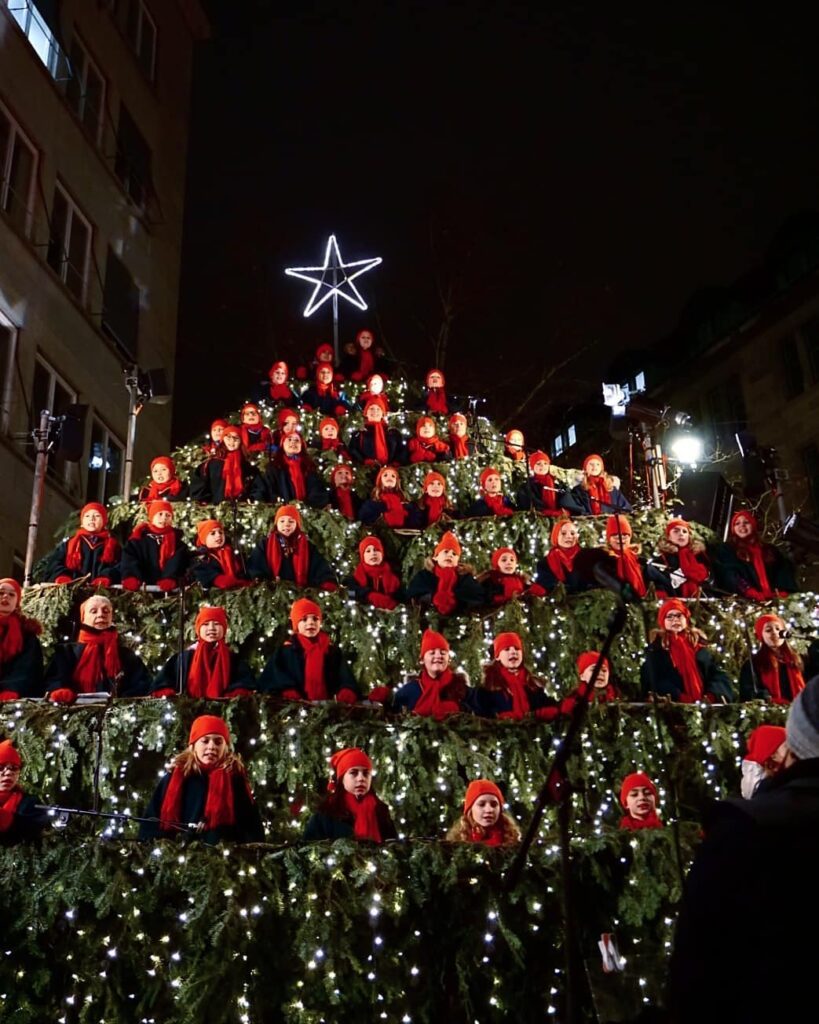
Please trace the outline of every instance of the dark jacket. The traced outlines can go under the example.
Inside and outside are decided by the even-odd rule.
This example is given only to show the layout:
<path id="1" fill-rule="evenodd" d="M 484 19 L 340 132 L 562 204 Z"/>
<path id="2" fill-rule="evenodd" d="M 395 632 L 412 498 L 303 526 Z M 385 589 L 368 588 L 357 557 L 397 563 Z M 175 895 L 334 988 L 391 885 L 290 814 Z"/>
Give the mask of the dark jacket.
<path id="1" fill-rule="evenodd" d="M 762 700 L 772 700 L 772 693 L 763 685 L 760 668 L 754 656 L 753 665 L 751 659 L 746 660 L 741 667 L 739 681 L 739 701 Z M 791 702 L 794 696 L 791 692 L 789 676 L 785 664 L 779 662 L 779 680 L 780 692 L 784 700 Z"/>
<path id="2" fill-rule="evenodd" d="M 481 497 L 472 503 L 467 513 L 468 517 L 492 516 L 496 515 L 487 503 L 485 499 Z M 510 511 L 516 511 L 514 504 L 505 494 L 502 498 L 502 506 Z"/>
<path id="3" fill-rule="evenodd" d="M 216 585 L 217 577 L 223 575 L 223 568 L 217 557 L 205 546 L 195 548 L 191 565 L 191 573 L 195 581 L 204 589 L 209 589 Z M 244 568 L 243 559 L 233 550 L 234 570 L 238 579 L 248 579 Z"/>
<path id="4" fill-rule="evenodd" d="M 325 416 L 334 417 L 345 415 L 349 408 L 349 404 L 339 394 L 333 395 L 328 393 L 320 395 L 316 384 L 312 384 L 302 395 L 301 401 L 305 411 L 316 411 Z"/>
<path id="5" fill-rule="evenodd" d="M 564 514 L 564 510 L 560 504 L 560 498 L 566 491 L 565 484 L 553 477 L 553 485 L 555 489 L 554 497 L 556 505 L 555 509 L 547 509 L 543 499 L 543 489 L 538 482 L 530 478 L 520 486 L 516 496 L 517 506 L 520 510 L 534 509 L 542 514 L 558 517 Z"/>
<path id="6" fill-rule="evenodd" d="M 392 696 L 391 705 L 396 711 L 413 711 L 417 702 L 422 695 L 422 689 L 418 678 L 408 678 L 405 683 L 396 689 Z M 440 692 L 440 699 L 444 701 L 450 701 L 460 705 L 462 710 L 470 710 L 470 689 L 465 678 L 462 674 L 455 672 L 448 686 Z"/>
<path id="7" fill-rule="evenodd" d="M 226 689 L 225 697 L 230 697 L 235 690 L 243 689 L 255 690 L 256 686 L 253 674 L 248 664 L 240 659 L 236 653 L 230 650 L 230 680 Z M 178 683 L 180 654 L 174 654 L 161 668 L 150 685 L 151 695 L 157 691 L 170 688 L 176 691 Z M 183 693 L 187 693 L 187 682 L 195 650 L 190 648 L 183 651 L 181 655 L 182 663 L 182 678 L 184 682 Z"/>
<path id="8" fill-rule="evenodd" d="M 467 707 L 479 716 L 493 718 L 502 713 L 513 711 L 513 701 L 507 693 L 498 664 L 493 663 L 485 668 L 483 686 L 469 689 L 466 701 Z M 558 701 L 548 696 L 528 670 L 521 668 L 526 686 L 526 694 L 531 712 L 544 707 L 559 707 Z"/>
<path id="9" fill-rule="evenodd" d="M 23 648 L 17 656 L 0 665 L 0 691 L 9 691 L 17 693 L 20 698 L 35 698 L 43 696 L 43 654 L 39 637 L 32 631 L 33 627 L 27 627 L 27 622 L 34 622 L 23 617 Z"/>
<path id="10" fill-rule="evenodd" d="M 366 427 L 352 434 L 348 446 L 351 457 L 356 463 L 378 464 L 375 453 L 374 436 L 374 431 L 372 427 Z M 385 430 L 388 455 L 387 464 L 406 465 L 407 457 L 406 447 L 402 436 L 397 430 L 389 428 Z"/>
<path id="11" fill-rule="evenodd" d="M 51 554 L 47 571 L 47 579 L 52 582 L 59 577 L 69 577 L 76 580 L 87 575 L 91 580 L 101 577 L 106 578 L 113 584 L 120 583 L 120 553 L 118 544 L 116 551 L 116 560 L 112 562 L 103 562 L 102 558 L 107 540 L 92 536 L 80 538 L 80 569 L 69 569 L 66 564 L 68 539 L 64 540 Z"/>
<path id="12" fill-rule="evenodd" d="M 454 595 L 459 604 L 453 614 L 458 614 L 482 607 L 487 604 L 487 596 L 483 586 L 475 577 L 468 572 L 459 570 L 459 576 L 454 588 Z M 407 588 L 407 598 L 411 601 L 416 601 L 423 604 L 429 604 L 437 591 L 438 580 L 433 571 L 422 569 L 413 576 Z"/>
<path id="13" fill-rule="evenodd" d="M 40 801 L 31 795 L 24 795 L 14 815 L 13 821 L 9 828 L 4 831 L 0 832 L 0 846 L 4 847 L 39 838 L 48 826 L 50 820 L 47 812 L 36 809 Z"/>
<path id="14" fill-rule="evenodd" d="M 179 580 L 187 568 L 190 556 L 190 552 L 183 539 L 181 530 L 174 529 L 176 536 L 176 552 L 161 569 L 159 558 L 161 537 L 147 530 L 138 538 L 133 538 L 128 541 L 123 549 L 120 570 L 123 579 L 135 578 L 148 585 L 154 585 L 161 579 Z"/>
<path id="15" fill-rule="evenodd" d="M 251 490 L 251 497 L 256 500 L 273 503 L 280 500 L 287 504 L 297 500 L 292 480 L 286 468 L 275 465 L 269 465 L 263 474 L 257 475 Z M 304 471 L 305 500 L 308 505 L 315 508 L 323 508 L 330 503 L 330 491 L 316 472 Z"/>
<path id="16" fill-rule="evenodd" d="M 752 563 L 742 560 L 734 546 L 726 542 L 715 547 L 712 558 L 715 582 L 722 589 L 743 597 L 750 589 L 760 590 L 760 582 Z M 797 588 L 793 565 L 779 548 L 770 544 L 763 544 L 765 563 L 765 572 L 771 589 L 789 593 L 795 592 Z"/>
<path id="17" fill-rule="evenodd" d="M 582 484 L 579 484 L 569 490 L 564 490 L 558 497 L 560 507 L 573 515 L 593 515 L 590 494 Z M 602 502 L 600 514 L 630 513 L 632 509 L 630 503 L 617 488 L 613 488 L 608 494 L 608 501 Z"/>
<path id="18" fill-rule="evenodd" d="M 224 461 L 217 457 L 207 460 L 198 467 L 191 479 L 190 486 L 191 498 L 196 501 L 214 504 L 220 504 L 225 501 L 223 471 Z M 256 467 L 243 457 L 241 461 L 241 472 L 243 484 L 242 494 L 237 500 L 248 500 L 259 473 Z"/>
<path id="19" fill-rule="evenodd" d="M 305 688 L 305 656 L 301 644 L 292 639 L 276 650 L 268 660 L 259 678 L 258 688 L 261 692 L 278 693 L 288 690 L 298 691 L 303 699 L 307 699 Z M 332 643 L 326 654 L 324 665 L 324 678 L 329 698 L 334 698 L 341 689 L 350 689 L 361 699 L 360 687 L 356 681 L 341 649 Z"/>
<path id="20" fill-rule="evenodd" d="M 264 831 L 258 809 L 249 795 L 244 779 L 237 771 L 232 775 L 235 821 L 234 826 L 225 826 L 200 833 L 174 830 L 169 832 L 160 831 L 158 822 L 143 822 L 140 826 L 139 835 L 140 841 L 179 835 L 188 838 L 196 838 L 208 844 L 224 841 L 244 843 L 265 841 Z M 203 822 L 209 780 L 204 774 L 192 773 L 185 779 L 180 816 L 183 823 L 191 824 Z M 166 773 L 159 783 L 143 816 L 149 818 L 158 818 L 172 773 Z"/>
<path id="21" fill-rule="evenodd" d="M 660 696 L 667 696 L 674 700 L 680 700 L 684 690 L 682 677 L 673 664 L 668 650 L 662 646 L 661 638 L 657 637 L 646 649 L 644 662 L 641 667 L 641 688 L 644 699 L 651 693 Z M 703 683 L 703 695 L 709 694 L 719 701 L 724 697 L 729 703 L 735 699 L 731 679 L 721 667 L 710 650 L 702 646 L 695 655 L 699 673 Z"/>
<path id="22" fill-rule="evenodd" d="M 147 695 L 151 687 L 151 677 L 145 665 L 137 655 L 120 641 L 118 645 L 120 662 L 122 667 L 122 675 L 114 679 L 106 677 L 98 684 L 98 691 L 113 694 L 119 697 L 139 697 Z M 63 687 L 78 693 L 77 685 L 71 680 L 85 646 L 83 643 L 66 643 L 57 645 L 45 675 L 44 686 L 46 694 Z"/>
<path id="23" fill-rule="evenodd" d="M 303 838 L 307 841 L 333 840 L 347 838 L 354 838 L 354 828 L 352 816 L 346 817 L 338 817 L 322 811 L 316 811 L 309 819 L 305 828 Z M 376 796 L 376 816 L 382 840 L 397 839 L 397 833 L 388 806 Z"/>
<path id="24" fill-rule="evenodd" d="M 327 582 L 336 582 L 336 576 L 334 571 L 326 560 L 310 542 L 308 553 L 307 578 L 307 586 L 318 587 Z M 273 580 L 272 569 L 268 563 L 266 551 L 267 545 L 267 537 L 263 537 L 254 547 L 248 560 L 248 571 L 251 579 Z M 284 581 L 295 582 L 295 574 L 292 557 L 282 557 L 280 577 Z"/>
<path id="25" fill-rule="evenodd" d="M 594 566 L 599 563 L 608 568 L 609 556 L 603 550 L 592 548 L 581 548 L 574 560 L 571 571 L 566 574 L 566 579 L 562 582 L 568 594 L 580 593 L 602 586 L 597 581 L 594 575 Z M 542 587 L 548 593 L 555 589 L 561 582 L 553 572 L 547 558 L 542 558 L 536 565 L 535 583 Z"/>

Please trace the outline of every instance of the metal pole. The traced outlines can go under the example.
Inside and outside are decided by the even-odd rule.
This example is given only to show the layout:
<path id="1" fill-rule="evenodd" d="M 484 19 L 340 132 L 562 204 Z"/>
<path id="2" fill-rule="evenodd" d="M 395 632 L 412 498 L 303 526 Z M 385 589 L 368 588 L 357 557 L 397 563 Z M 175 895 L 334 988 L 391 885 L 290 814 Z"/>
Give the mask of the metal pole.
<path id="1" fill-rule="evenodd" d="M 48 440 L 51 415 L 49 409 L 43 409 L 40 416 L 39 427 L 36 433 L 37 449 L 31 505 L 24 570 L 24 586 L 31 586 L 31 574 L 33 566 L 39 525 L 44 495 L 48 455 Z"/>
<path id="2" fill-rule="evenodd" d="M 129 502 L 132 480 L 134 452 L 136 432 L 136 419 L 140 408 L 138 390 L 138 368 L 134 366 L 125 370 L 125 385 L 129 393 L 129 406 L 124 471 L 124 500 Z"/>

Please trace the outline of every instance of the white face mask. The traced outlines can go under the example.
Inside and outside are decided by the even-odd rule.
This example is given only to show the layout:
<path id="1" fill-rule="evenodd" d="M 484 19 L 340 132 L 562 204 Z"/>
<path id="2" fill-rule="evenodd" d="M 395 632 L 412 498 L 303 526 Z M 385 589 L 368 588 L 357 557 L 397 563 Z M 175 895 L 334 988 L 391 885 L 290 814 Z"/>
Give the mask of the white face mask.
<path id="1" fill-rule="evenodd" d="M 764 768 L 758 762 L 743 759 L 741 763 L 742 778 L 741 781 L 741 794 L 743 798 L 750 799 L 761 782 L 766 776 Z"/>

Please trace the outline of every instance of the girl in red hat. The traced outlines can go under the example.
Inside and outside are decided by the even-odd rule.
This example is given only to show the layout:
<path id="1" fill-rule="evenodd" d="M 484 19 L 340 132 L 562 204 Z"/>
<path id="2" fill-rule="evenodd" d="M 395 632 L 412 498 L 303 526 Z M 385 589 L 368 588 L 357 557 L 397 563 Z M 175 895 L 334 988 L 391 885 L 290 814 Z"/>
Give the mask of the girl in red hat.
<path id="1" fill-rule="evenodd" d="M 224 428 L 222 435 L 222 455 L 207 460 L 199 466 L 191 482 L 191 496 L 194 500 L 214 504 L 220 504 L 225 501 L 249 500 L 259 470 L 247 459 L 242 440 L 242 429 L 230 424 Z"/>
<path id="2" fill-rule="evenodd" d="M 530 588 L 530 593 L 535 596 L 545 596 L 561 583 L 569 594 L 579 593 L 599 586 L 592 573 L 593 561 L 600 557 L 599 551 L 591 551 L 580 546 L 577 525 L 567 517 L 556 521 L 551 532 L 551 547 L 545 558 L 537 562 L 535 581 Z"/>
<path id="3" fill-rule="evenodd" d="M 371 526 L 380 521 L 392 529 L 402 529 L 410 525 L 410 506 L 402 490 L 398 470 L 392 466 L 384 466 L 379 471 L 370 497 L 361 504 L 359 518 L 366 525 Z"/>
<path id="4" fill-rule="evenodd" d="M 322 365 L 328 365 L 334 370 L 335 355 L 333 346 L 328 343 L 320 343 L 316 348 L 314 357 L 307 366 L 298 366 L 296 372 L 296 378 L 302 381 L 307 380 L 314 376 L 318 367 Z"/>
<path id="5" fill-rule="evenodd" d="M 293 407 L 298 404 L 298 400 L 288 383 L 289 377 L 289 368 L 286 362 L 279 360 L 271 365 L 268 375 L 269 380 L 268 397 L 271 402 L 279 403 L 286 407 Z"/>
<path id="6" fill-rule="evenodd" d="M 635 830 L 663 828 L 663 824 L 657 813 L 657 789 L 651 779 L 643 772 L 634 772 L 625 777 L 621 787 L 620 802 L 626 813 L 621 819 L 619 825 L 620 829 Z"/>
<path id="7" fill-rule="evenodd" d="M 55 703 L 70 704 L 76 701 L 78 694 L 105 692 L 117 697 L 146 697 L 150 687 L 150 675 L 141 658 L 123 643 L 113 622 L 113 607 L 108 597 L 98 594 L 86 600 L 79 608 L 80 627 L 76 642 L 58 644 L 45 675 L 45 688 L 48 698 Z"/>
<path id="8" fill-rule="evenodd" d="M 352 838 L 379 843 L 398 837 L 388 806 L 376 795 L 372 785 L 373 765 L 367 754 L 359 748 L 345 748 L 333 754 L 329 761 L 333 775 L 327 786 L 327 792 L 306 824 L 304 839 L 310 841 Z"/>
<path id="9" fill-rule="evenodd" d="M 711 703 L 732 702 L 734 698 L 731 680 L 706 645 L 704 633 L 692 626 L 690 608 L 679 599 L 669 599 L 662 604 L 657 615 L 658 630 L 653 634 L 641 668 L 641 682 L 644 699 L 655 697 L 665 697 L 684 703 L 692 703 L 705 700 Z"/>
<path id="10" fill-rule="evenodd" d="M 123 549 L 120 568 L 123 588 L 130 591 L 136 591 L 143 585 L 157 585 L 161 591 L 170 591 L 176 588 L 179 580 L 187 569 L 190 553 L 182 537 L 182 532 L 173 527 L 173 509 L 169 502 L 162 500 L 150 502 L 147 508 L 148 521 L 137 525 Z"/>
<path id="11" fill-rule="evenodd" d="M 340 436 L 338 422 L 332 417 L 326 416 L 319 422 L 319 435 L 311 443 L 311 447 L 315 449 L 321 454 L 333 453 L 340 459 L 349 459 L 350 455 Z"/>
<path id="12" fill-rule="evenodd" d="M 296 501 L 305 502 L 313 508 L 326 508 L 330 501 L 329 491 L 317 471 L 315 465 L 306 452 L 301 435 L 294 432 L 283 437 L 281 445 L 269 460 L 265 472 L 257 477 L 253 485 L 252 496 L 256 500 L 272 503 L 280 500 L 289 503 Z"/>
<path id="13" fill-rule="evenodd" d="M 732 516 L 727 541 L 717 547 L 714 553 L 714 568 L 716 581 L 720 588 L 750 600 L 764 601 L 798 591 L 793 564 L 777 546 L 761 541 L 758 523 L 753 514 L 746 510 L 740 510 Z"/>
<path id="14" fill-rule="evenodd" d="M 357 382 L 365 381 L 376 372 L 383 372 L 384 353 L 380 346 L 375 345 L 373 332 L 368 329 L 361 329 L 356 336 L 353 357 L 350 363 L 349 370 L 350 379 Z M 345 369 L 348 368 L 345 362 Z"/>
<path id="15" fill-rule="evenodd" d="M 20 842 L 38 838 L 49 824 L 48 813 L 38 809 L 39 800 L 25 793 L 19 783 L 22 764 L 20 756 L 10 739 L 0 741 L 0 846 L 10 846 Z"/>
<path id="16" fill-rule="evenodd" d="M 496 784 L 488 780 L 481 779 L 470 782 L 466 791 L 462 817 L 447 831 L 446 840 L 453 842 L 463 842 L 482 843 L 489 846 L 515 846 L 520 840 L 521 834 L 518 825 L 508 812 L 503 811 L 504 802 L 502 792 Z"/>
<path id="17" fill-rule="evenodd" d="M 81 578 L 87 578 L 92 586 L 109 586 L 120 582 L 120 565 L 121 551 L 119 543 L 107 528 L 107 511 L 103 505 L 94 502 L 84 505 L 80 512 L 80 528 L 69 538 L 63 541 L 50 555 L 48 578 L 52 583 L 65 584 Z"/>
<path id="18" fill-rule="evenodd" d="M 741 763 L 741 794 L 743 798 L 750 799 L 764 780 L 774 777 L 783 769 L 788 750 L 785 727 L 764 724 L 754 729 L 749 735 L 747 742 L 747 751 Z"/>
<path id="19" fill-rule="evenodd" d="M 468 422 L 466 416 L 461 413 L 454 413 L 449 419 L 448 423 L 450 448 L 454 459 L 458 460 L 475 454 L 476 449 L 474 442 L 468 438 Z"/>
<path id="20" fill-rule="evenodd" d="M 299 587 L 319 587 L 325 590 L 337 590 L 337 581 L 334 571 L 326 560 L 311 543 L 304 532 L 300 513 L 296 506 L 287 504 L 279 507 L 275 514 L 273 528 L 268 535 L 256 544 L 248 560 L 248 571 L 251 578 L 295 583 Z"/>
<path id="21" fill-rule="evenodd" d="M 657 597 L 695 598 L 700 595 L 701 587 L 710 577 L 710 567 L 704 544 L 692 535 L 688 522 L 681 519 L 672 519 L 666 524 L 664 537 L 657 544 L 658 554 L 649 564 L 647 572 L 648 580 L 655 583 Z"/>
<path id="22" fill-rule="evenodd" d="M 739 681 L 740 700 L 769 700 L 777 704 L 788 705 L 805 686 L 805 681 L 802 673 L 803 665 L 801 657 L 789 644 L 786 638 L 787 628 L 783 619 L 774 613 L 757 617 L 754 628 L 760 647 L 742 666 Z"/>
<path id="23" fill-rule="evenodd" d="M 354 433 L 350 439 L 348 447 L 354 461 L 368 466 L 401 465 L 406 464 L 406 449 L 402 436 L 398 431 L 387 426 L 384 402 L 373 399 L 368 402 L 364 410 L 364 425 L 362 429 Z"/>
<path id="24" fill-rule="evenodd" d="M 256 687 L 251 669 L 227 644 L 225 639 L 228 628 L 228 620 L 225 608 L 204 606 L 198 612 L 194 626 L 196 642 L 181 654 L 174 654 L 159 671 L 152 684 L 151 695 L 155 697 L 171 697 L 181 692 L 184 696 L 207 700 L 248 696 Z"/>
<path id="25" fill-rule="evenodd" d="M 445 378 L 443 372 L 438 369 L 431 369 L 427 374 L 425 380 L 424 408 L 429 413 L 436 415 L 450 415 L 457 410 L 448 399 L 445 388 Z"/>
<path id="26" fill-rule="evenodd" d="M 263 424 L 261 414 L 258 407 L 255 403 L 246 403 L 241 409 L 241 439 L 244 452 L 262 452 L 267 451 L 271 448 L 272 436 L 271 431 Z"/>
<path id="27" fill-rule="evenodd" d="M 411 521 L 420 529 L 424 529 L 433 524 L 443 520 L 451 520 L 458 517 L 455 509 L 449 505 L 446 489 L 446 479 L 442 474 L 436 471 L 430 471 L 425 475 L 422 486 L 423 490 L 421 497 L 412 507 Z"/>
<path id="28" fill-rule="evenodd" d="M 227 724 L 215 715 L 204 715 L 195 719 L 191 727 L 187 748 L 173 758 L 171 771 L 166 773 L 158 784 L 144 816 L 155 820 L 141 823 L 139 837 L 142 841 L 191 834 L 184 826 L 195 825 L 194 835 L 203 842 L 213 844 L 223 841 L 244 843 L 264 841 L 264 831 L 258 809 L 250 789 L 242 758 L 232 750 Z"/>
<path id="29" fill-rule="evenodd" d="M 500 606 L 515 598 L 522 598 L 529 585 L 529 580 L 519 569 L 518 556 L 512 547 L 501 547 L 492 552 L 491 559 L 491 570 L 481 575 L 478 580 L 483 584 L 493 606 Z"/>
<path id="30" fill-rule="evenodd" d="M 301 428 L 300 416 L 298 410 L 291 408 L 281 408 L 277 415 L 277 427 L 272 436 L 271 451 L 274 451 L 281 446 L 283 438 L 289 434 L 296 432 L 300 432 Z"/>
<path id="31" fill-rule="evenodd" d="M 452 460 L 452 455 L 448 444 L 437 436 L 437 430 L 435 420 L 430 416 L 421 416 L 416 423 L 416 436 L 408 442 L 409 461 L 411 464 L 424 463 L 448 462 Z"/>
<path id="32" fill-rule="evenodd" d="M 385 412 L 388 412 L 390 407 L 388 397 L 385 392 L 385 378 L 380 374 L 374 374 L 367 378 L 365 390 L 361 392 L 357 399 L 356 403 L 359 409 L 363 410 L 369 401 L 374 400 L 380 401 L 384 408 Z"/>
<path id="33" fill-rule="evenodd" d="M 19 583 L 11 578 L 1 578 L 0 583 L 0 701 L 13 700 L 30 697 L 41 697 L 43 692 L 43 656 L 39 636 L 43 631 L 39 621 L 21 614 L 20 609 L 22 589 Z"/>
<path id="34" fill-rule="evenodd" d="M 407 595 L 409 599 L 422 605 L 429 605 L 441 615 L 446 616 L 480 608 L 488 602 L 484 588 L 475 577 L 471 567 L 459 564 L 462 551 L 458 538 L 448 530 L 435 547 L 432 558 L 425 560 L 424 567 L 414 575 L 407 588 Z"/>
<path id="35" fill-rule="evenodd" d="M 200 522 L 197 527 L 197 545 L 193 555 L 193 560 L 191 569 L 194 580 L 205 590 L 215 587 L 221 590 L 235 589 L 249 584 L 242 560 L 226 542 L 226 535 L 223 525 L 216 519 L 208 519 Z"/>
<path id="36" fill-rule="evenodd" d="M 354 488 L 355 479 L 352 467 L 344 463 L 339 463 L 330 471 L 330 502 L 333 508 L 337 509 L 348 521 L 355 521 L 359 519 L 362 502 Z"/>
<path id="37" fill-rule="evenodd" d="M 305 391 L 302 396 L 302 407 L 305 412 L 319 411 L 323 416 L 342 417 L 347 414 L 348 406 L 335 386 L 332 366 L 325 363 L 317 367 L 315 374 L 315 381 Z"/>
<path id="38" fill-rule="evenodd" d="M 453 672 L 450 666 L 451 649 L 444 635 L 427 628 L 422 636 L 420 652 L 421 670 L 417 677 L 410 678 L 391 695 L 385 694 L 386 688 L 377 688 L 370 694 L 370 699 L 387 703 L 397 710 L 411 712 L 423 716 L 430 716 L 440 721 L 465 709 L 468 695 L 468 681 L 464 674 Z"/>
<path id="39" fill-rule="evenodd" d="M 519 509 L 524 510 L 533 509 L 542 515 L 556 517 L 565 515 L 558 502 L 559 497 L 565 490 L 565 486 L 550 473 L 551 461 L 547 453 L 541 450 L 537 450 L 529 455 L 528 464 L 530 476 L 517 493 L 517 504 Z"/>
<path id="40" fill-rule="evenodd" d="M 477 714 L 484 717 L 521 720 L 531 715 L 541 720 L 552 721 L 559 713 L 558 702 L 545 693 L 543 682 L 533 675 L 524 664 L 523 644 L 517 632 L 501 632 L 494 638 L 493 649 L 494 660 L 484 668 L 483 685 L 469 691 L 469 707 Z"/>
<path id="41" fill-rule="evenodd" d="M 504 434 L 504 456 L 515 462 L 522 462 L 526 461 L 525 440 L 524 434 L 519 430 L 513 429 Z"/>
<path id="42" fill-rule="evenodd" d="M 487 467 L 481 472 L 479 480 L 481 495 L 469 509 L 468 516 L 512 516 L 516 510 L 511 500 L 503 494 L 503 486 L 500 475 L 494 467 Z"/>
<path id="43" fill-rule="evenodd" d="M 323 701 L 334 700 L 339 703 L 354 704 L 360 700 L 361 693 L 343 650 L 332 642 L 330 636 L 322 628 L 322 610 L 315 602 L 304 598 L 293 602 L 290 615 L 293 637 L 274 652 L 267 662 L 259 680 L 260 692 L 274 693 L 287 700 Z"/>
<path id="44" fill-rule="evenodd" d="M 592 676 L 600 654 L 595 651 L 587 651 L 579 655 L 576 662 L 579 679 L 579 685 L 561 701 L 560 708 L 561 714 L 570 715 L 579 699 L 586 698 L 589 703 L 608 703 L 621 699 L 621 694 L 613 682 L 610 662 L 604 657 L 599 670 L 593 688 L 589 691 Z"/>
<path id="45" fill-rule="evenodd" d="M 632 529 L 629 521 L 625 515 L 609 516 L 606 523 L 606 548 L 613 560 L 613 575 L 629 588 L 630 594 L 641 599 L 646 596 L 647 588 L 644 572 L 644 560 L 640 559 L 641 545 L 632 543 Z"/>
<path id="46" fill-rule="evenodd" d="M 359 543 L 359 562 L 352 575 L 347 580 L 345 585 L 349 588 L 357 601 L 368 604 L 383 610 L 393 611 L 404 597 L 401 581 L 385 558 L 383 542 L 376 536 L 367 536 Z"/>
<path id="47" fill-rule="evenodd" d="M 171 501 L 183 500 L 186 495 L 186 489 L 177 476 L 174 460 L 167 456 L 162 455 L 153 459 L 150 464 L 150 470 L 151 482 L 139 490 L 138 501 L 147 502 L 159 499 Z"/>
<path id="48" fill-rule="evenodd" d="M 594 515 L 628 513 L 632 511 L 630 504 L 619 489 L 619 481 L 605 472 L 604 462 L 600 455 L 593 454 L 586 457 L 583 464 L 583 477 L 581 482 L 561 496 L 561 506 L 574 515 Z"/>
<path id="49" fill-rule="evenodd" d="M 206 442 L 202 447 L 205 454 L 208 458 L 219 458 L 224 457 L 225 450 L 222 442 L 224 429 L 228 426 L 227 421 L 218 417 L 212 422 Z"/>

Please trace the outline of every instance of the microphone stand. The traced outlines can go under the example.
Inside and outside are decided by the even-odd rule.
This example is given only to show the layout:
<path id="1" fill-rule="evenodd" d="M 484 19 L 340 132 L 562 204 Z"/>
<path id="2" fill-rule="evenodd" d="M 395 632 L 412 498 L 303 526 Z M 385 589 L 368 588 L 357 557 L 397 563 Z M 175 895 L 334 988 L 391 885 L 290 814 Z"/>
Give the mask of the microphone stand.
<path id="1" fill-rule="evenodd" d="M 186 680 L 184 670 L 183 653 L 185 649 L 186 594 L 190 584 L 190 569 L 186 569 L 179 579 L 178 647 L 177 654 L 176 679 L 176 690 L 178 696 L 182 696 L 185 691 Z"/>
<path id="2" fill-rule="evenodd" d="M 520 878 L 528 853 L 537 833 L 547 804 L 556 805 L 560 839 L 563 909 L 565 937 L 566 977 L 566 996 L 564 1021 L 568 1024 L 580 1024 L 579 991 L 582 963 L 578 956 L 579 945 L 573 907 L 571 875 L 570 836 L 572 787 L 567 774 L 567 763 L 581 732 L 588 704 L 603 662 L 607 657 L 615 638 L 625 626 L 627 613 L 622 594 L 616 593 L 616 606 L 609 622 L 608 630 L 584 694 L 575 702 L 566 731 L 558 747 L 537 799 L 531 821 L 517 854 L 506 875 L 503 888 L 508 892 L 515 888 Z"/>
<path id="3" fill-rule="evenodd" d="M 115 813 L 64 807 L 64 806 L 36 804 L 34 809 L 48 812 L 50 816 L 58 815 L 92 817 L 109 820 L 156 824 L 160 822 L 160 818 L 152 817 L 141 817 L 125 813 Z M 183 831 L 195 832 L 199 830 L 198 825 L 194 823 L 170 822 L 165 823 L 173 828 Z"/>

